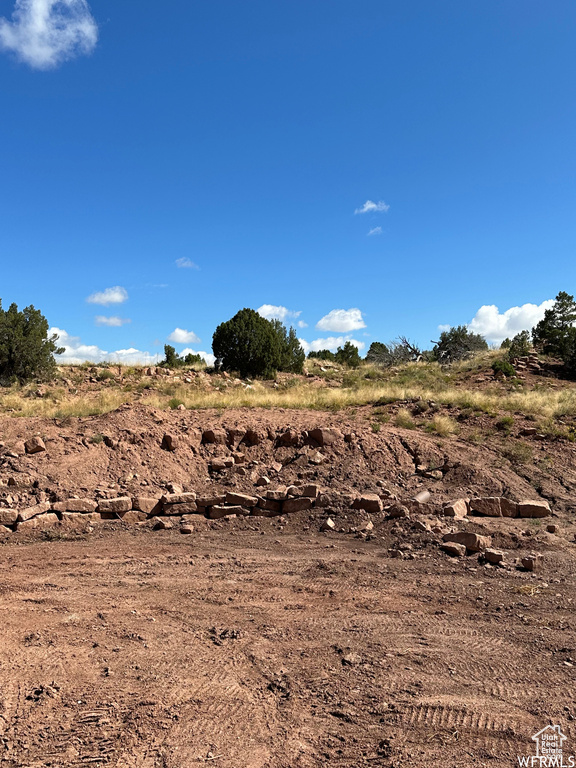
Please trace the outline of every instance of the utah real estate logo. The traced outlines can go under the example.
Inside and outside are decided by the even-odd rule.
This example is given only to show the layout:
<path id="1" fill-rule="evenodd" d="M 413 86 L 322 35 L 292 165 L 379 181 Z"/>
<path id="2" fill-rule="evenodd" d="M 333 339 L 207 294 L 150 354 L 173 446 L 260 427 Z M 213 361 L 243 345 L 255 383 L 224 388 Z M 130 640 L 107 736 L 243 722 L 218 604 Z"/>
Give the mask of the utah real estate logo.
<path id="1" fill-rule="evenodd" d="M 532 740 L 536 741 L 536 755 L 518 756 L 518 762 L 519 766 L 527 768 L 575 768 L 576 764 L 576 758 L 573 754 L 568 756 L 563 754 L 563 745 L 567 738 L 563 733 L 559 725 L 548 725 L 532 736 Z"/>

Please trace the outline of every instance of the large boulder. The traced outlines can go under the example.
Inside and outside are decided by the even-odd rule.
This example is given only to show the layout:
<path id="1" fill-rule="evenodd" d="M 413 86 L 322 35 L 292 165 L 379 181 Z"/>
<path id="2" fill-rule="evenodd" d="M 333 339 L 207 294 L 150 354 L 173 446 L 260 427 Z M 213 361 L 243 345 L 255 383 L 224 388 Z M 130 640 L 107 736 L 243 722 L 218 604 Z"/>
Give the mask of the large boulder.
<path id="1" fill-rule="evenodd" d="M 482 551 L 489 547 L 491 543 L 491 538 L 487 536 L 483 536 L 478 534 L 466 531 L 460 531 L 458 532 L 445 534 L 442 540 L 446 543 L 451 543 L 451 542 L 464 545 L 468 551 L 474 553 Z"/>
<path id="2" fill-rule="evenodd" d="M 369 513 L 377 513 L 383 511 L 383 502 L 377 494 L 373 493 L 365 493 L 355 499 L 352 505 L 352 509 L 361 509 Z"/>
<path id="3" fill-rule="evenodd" d="M 17 519 L 19 523 L 24 522 L 37 516 L 42 515 L 48 512 L 51 508 L 50 502 L 41 502 L 41 503 L 19 510 Z"/>
<path id="4" fill-rule="evenodd" d="M 238 505 L 251 508 L 257 505 L 258 501 L 258 497 L 244 494 L 240 493 L 230 492 L 226 492 L 226 504 L 233 505 Z"/>
<path id="5" fill-rule="evenodd" d="M 321 446 L 329 446 L 343 439 L 343 436 L 339 429 L 332 428 L 316 428 L 308 432 L 310 438 L 311 438 Z"/>
<path id="6" fill-rule="evenodd" d="M 57 502 L 52 505 L 52 509 L 56 512 L 61 513 L 67 512 L 76 513 L 91 513 L 96 511 L 98 504 L 96 501 L 89 499 L 82 498 L 80 499 L 68 499 L 63 501 Z"/>
<path id="7" fill-rule="evenodd" d="M 304 498 L 294 498 L 285 500 L 282 504 L 282 513 L 292 513 L 309 509 L 311 508 L 313 503 L 312 498 L 306 497 Z"/>
<path id="8" fill-rule="evenodd" d="M 98 511 L 101 513 L 105 512 L 108 513 L 121 513 L 126 512 L 132 509 L 132 499 L 129 497 L 116 497 L 118 498 L 106 499 L 100 499 L 98 505 Z"/>
<path id="9" fill-rule="evenodd" d="M 544 500 L 525 500 L 517 503 L 517 516 L 521 518 L 541 518 L 550 516 L 552 514 L 550 506 L 548 502 Z"/>
<path id="10" fill-rule="evenodd" d="M 481 497 L 479 498 L 474 498 L 470 499 L 470 513 L 483 516 L 494 517 L 499 517 L 502 515 L 501 508 L 501 501 L 499 497 Z"/>
<path id="11" fill-rule="evenodd" d="M 468 512 L 468 501 L 465 499 L 457 499 L 444 506 L 443 511 L 443 515 L 448 517 L 452 517 L 458 519 L 463 519 L 467 516 Z"/>

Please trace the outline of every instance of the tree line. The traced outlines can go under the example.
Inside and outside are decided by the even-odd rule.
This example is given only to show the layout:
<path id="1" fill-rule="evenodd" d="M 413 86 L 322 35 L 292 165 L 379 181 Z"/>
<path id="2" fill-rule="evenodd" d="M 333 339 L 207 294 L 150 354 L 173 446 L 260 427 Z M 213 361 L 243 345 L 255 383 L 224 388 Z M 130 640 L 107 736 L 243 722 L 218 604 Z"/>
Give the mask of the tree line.
<path id="1" fill-rule="evenodd" d="M 243 308 L 229 320 L 220 324 L 214 332 L 212 345 L 216 370 L 233 371 L 244 377 L 272 378 L 277 372 L 302 373 L 306 356 L 294 328 L 287 329 L 280 320 L 268 320 L 250 308 Z M 0 299 L 0 384 L 5 385 L 15 381 L 24 382 L 36 379 L 50 379 L 56 372 L 55 356 L 63 352 L 56 335 L 48 336 L 49 324 L 40 311 L 30 306 L 19 312 L 16 303 L 4 310 Z M 551 308 L 545 311 L 543 319 L 529 332 L 525 330 L 501 343 L 508 362 L 525 355 L 534 347 L 538 352 L 561 359 L 569 375 L 576 376 L 576 303 L 573 295 L 560 291 Z M 384 367 L 420 361 L 436 362 L 445 365 L 467 358 L 489 348 L 485 338 L 461 325 L 443 331 L 431 350 L 423 350 L 403 336 L 389 343 L 372 342 L 366 356 L 365 361 Z M 336 352 L 326 349 L 310 352 L 308 358 L 335 362 L 353 368 L 360 366 L 363 361 L 356 346 L 347 340 Z M 165 358 L 160 364 L 170 369 L 203 363 L 201 356 L 191 353 L 181 358 L 172 346 L 165 345 Z"/>

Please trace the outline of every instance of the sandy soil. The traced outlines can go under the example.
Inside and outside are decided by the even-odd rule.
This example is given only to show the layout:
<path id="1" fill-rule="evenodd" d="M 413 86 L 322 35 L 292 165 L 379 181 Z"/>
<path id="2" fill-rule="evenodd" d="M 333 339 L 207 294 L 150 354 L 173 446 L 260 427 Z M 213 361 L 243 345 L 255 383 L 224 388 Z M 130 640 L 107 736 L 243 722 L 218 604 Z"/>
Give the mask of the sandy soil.
<path id="1" fill-rule="evenodd" d="M 230 768 L 311 768 L 317 766 L 512 766 L 518 754 L 535 754 L 531 735 L 548 723 L 559 723 L 568 738 L 566 755 L 576 748 L 575 703 L 576 624 L 574 618 L 576 564 L 571 547 L 548 550 L 541 575 L 481 566 L 474 557 L 455 562 L 435 549 L 423 549 L 413 561 L 389 558 L 385 540 L 364 541 L 340 533 L 292 532 L 276 520 L 259 520 L 257 530 L 222 526 L 183 537 L 175 531 L 105 530 L 71 541 L 19 541 L 15 536 L 1 547 L 0 765 L 8 767 L 114 766 L 118 768 L 178 768 L 202 764 Z"/>

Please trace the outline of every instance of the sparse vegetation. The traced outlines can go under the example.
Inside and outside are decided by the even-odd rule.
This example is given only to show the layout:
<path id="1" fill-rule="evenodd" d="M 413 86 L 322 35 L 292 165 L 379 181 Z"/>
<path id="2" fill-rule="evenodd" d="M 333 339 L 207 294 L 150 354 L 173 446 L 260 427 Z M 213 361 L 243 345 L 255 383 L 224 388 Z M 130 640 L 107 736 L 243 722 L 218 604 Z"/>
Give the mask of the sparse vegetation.
<path id="1" fill-rule="evenodd" d="M 15 381 L 22 383 L 35 379 L 48 380 L 54 376 L 56 369 L 54 354 L 61 354 L 65 350 L 57 346 L 58 337 L 54 335 L 48 337 L 49 326 L 47 320 L 40 312 L 30 305 L 20 312 L 15 302 L 7 310 L 3 310 L 0 299 L 0 384 L 5 385 Z"/>

